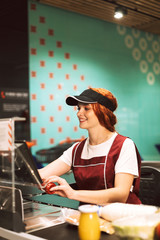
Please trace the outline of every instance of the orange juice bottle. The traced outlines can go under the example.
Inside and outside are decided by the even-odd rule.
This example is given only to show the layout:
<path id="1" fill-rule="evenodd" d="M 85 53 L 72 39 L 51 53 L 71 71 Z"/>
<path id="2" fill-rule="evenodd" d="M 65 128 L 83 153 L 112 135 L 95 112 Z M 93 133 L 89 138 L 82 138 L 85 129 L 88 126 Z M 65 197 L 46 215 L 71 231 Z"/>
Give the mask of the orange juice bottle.
<path id="1" fill-rule="evenodd" d="M 87 204 L 79 207 L 80 215 L 79 225 L 78 230 L 80 240 L 99 240 L 101 235 L 100 228 L 99 218 L 97 213 L 98 209 L 98 207 L 94 205 L 87 205 Z"/>

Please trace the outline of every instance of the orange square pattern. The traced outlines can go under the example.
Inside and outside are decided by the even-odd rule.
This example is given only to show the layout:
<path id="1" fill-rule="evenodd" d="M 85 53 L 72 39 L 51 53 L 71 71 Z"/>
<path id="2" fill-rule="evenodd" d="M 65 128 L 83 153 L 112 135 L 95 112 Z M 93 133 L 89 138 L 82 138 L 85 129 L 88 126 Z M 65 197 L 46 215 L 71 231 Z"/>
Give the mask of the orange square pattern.
<path id="1" fill-rule="evenodd" d="M 58 69 L 62 68 L 62 63 L 57 63 L 57 68 L 60 68 Z"/>
<path id="2" fill-rule="evenodd" d="M 62 46 L 62 42 L 61 41 L 57 41 L 56 44 L 57 48 L 61 48 Z"/>
<path id="3" fill-rule="evenodd" d="M 41 83 L 40 86 L 41 89 L 45 89 L 45 83 Z"/>
<path id="4" fill-rule="evenodd" d="M 58 111 L 62 111 L 62 106 L 60 104 L 58 107 Z"/>
<path id="5" fill-rule="evenodd" d="M 54 30 L 52 29 L 48 29 L 48 35 L 50 36 L 54 36 Z"/>
<path id="6" fill-rule="evenodd" d="M 45 17 L 41 16 L 40 15 L 39 22 L 41 23 L 45 23 Z"/>
<path id="7" fill-rule="evenodd" d="M 62 127 L 58 127 L 58 131 L 60 134 L 63 130 L 63 128 Z"/>
<path id="8" fill-rule="evenodd" d="M 61 104 L 59 94 L 66 94 L 66 87 L 72 91 L 77 91 L 79 87 L 81 81 L 85 81 L 85 76 L 82 71 L 79 70 L 80 68 L 77 63 L 74 62 L 74 56 L 66 49 L 64 50 L 63 42 L 59 39 L 56 39 L 55 29 L 51 28 L 48 23 L 48 16 L 38 15 L 39 8 L 37 8 L 38 3 L 30 3 L 30 11 L 35 11 L 34 14 L 36 16 L 37 11 L 37 18 L 40 22 L 34 22 L 35 16 L 32 22 L 30 26 L 30 33 L 37 34 L 37 40 L 38 44 L 32 46 L 32 41 L 30 51 L 31 59 L 34 58 L 31 62 L 37 60 L 38 70 L 36 67 L 32 68 L 35 64 L 31 65 L 31 74 L 34 89 L 31 95 L 31 100 L 34 101 L 38 99 L 42 101 L 39 107 L 39 100 L 32 105 L 31 103 L 31 108 L 36 106 L 40 108 L 40 113 L 34 116 L 31 116 L 31 122 L 34 123 L 34 128 L 40 126 L 40 133 L 43 134 L 49 133 L 53 131 L 53 125 L 56 126 L 57 132 L 61 134 L 62 140 L 67 138 L 67 136 L 63 137 L 62 133 L 64 133 L 63 126 L 57 125 L 57 120 L 58 122 L 61 115 L 65 122 L 69 122 L 72 120 L 68 112 L 66 116 L 63 116 L 63 105 L 58 105 Z M 48 140 L 49 145 L 55 144 L 56 139 L 49 135 Z M 43 120 L 46 114 L 48 121 L 46 120 L 46 126 L 43 126 L 44 122 L 42 119 L 41 114 L 43 114 Z M 73 125 L 73 132 L 78 132 L 78 127 Z M 77 111 L 77 107 L 75 105 L 72 110 Z M 41 91 L 42 91 L 44 92 L 41 98 Z M 50 111 L 50 116 L 48 116 L 48 111 Z M 67 86 L 64 81 L 67 80 Z M 51 124 L 53 124 L 51 130 L 50 128 Z M 36 141 L 37 146 L 37 139 L 33 139 Z M 43 28 L 42 33 L 41 30 L 42 26 Z M 70 94 L 69 90 L 67 94 Z M 36 123 L 38 118 L 38 124 Z M 47 125 L 47 122 L 51 123 Z M 49 37 L 47 38 L 46 33 Z M 48 107 L 46 110 L 46 105 Z M 34 109 L 31 110 L 34 112 Z M 65 47 L 67 46 L 65 43 Z M 51 91 L 48 93 L 47 91 Z M 62 100 L 63 102 L 63 95 Z M 66 104 L 65 109 L 66 111 Z"/>
<path id="9" fill-rule="evenodd" d="M 49 78 L 54 78 L 54 73 L 49 73 Z"/>
<path id="10" fill-rule="evenodd" d="M 42 128 L 41 129 L 41 134 L 45 134 L 46 132 L 46 128 L 44 127 Z"/>
<path id="11" fill-rule="evenodd" d="M 37 99 L 37 95 L 36 94 L 32 94 L 31 96 L 32 100 L 36 100 Z"/>
<path id="12" fill-rule="evenodd" d="M 54 117 L 52 116 L 50 116 L 50 120 L 48 121 L 53 122 L 54 122 Z"/>
<path id="13" fill-rule="evenodd" d="M 31 77 L 36 77 L 37 74 L 36 71 L 31 71 Z"/>
<path id="14" fill-rule="evenodd" d="M 45 61 L 40 61 L 40 65 L 41 67 L 45 67 Z"/>
<path id="15" fill-rule="evenodd" d="M 37 121 L 37 117 L 32 117 L 31 119 L 32 123 L 36 123 Z"/>
<path id="16" fill-rule="evenodd" d="M 62 84 L 58 84 L 58 87 L 57 87 L 60 91 L 62 88 Z"/>
<path id="17" fill-rule="evenodd" d="M 45 39 L 44 38 L 40 38 L 39 43 L 40 41 L 40 45 L 45 45 Z"/>
<path id="18" fill-rule="evenodd" d="M 47 108 L 43 105 L 40 107 L 41 111 L 45 111 L 46 109 Z"/>
<path id="19" fill-rule="evenodd" d="M 54 52 L 52 51 L 48 51 L 48 56 L 50 57 L 54 57 Z"/>
<path id="20" fill-rule="evenodd" d="M 50 142 L 49 140 L 50 144 L 54 144 L 55 141 L 54 138 L 50 138 Z"/>
<path id="21" fill-rule="evenodd" d="M 66 116 L 66 121 L 69 122 L 70 120 L 70 116 Z"/>
<path id="22" fill-rule="evenodd" d="M 66 74 L 65 77 L 68 81 L 70 78 L 70 74 Z"/>
<path id="23" fill-rule="evenodd" d="M 70 59 L 70 53 L 65 53 L 65 57 L 66 59 Z"/>
<path id="24" fill-rule="evenodd" d="M 31 24 L 30 30 L 32 33 L 36 33 L 37 31 L 37 30 L 36 26 L 32 26 Z"/>
<path id="25" fill-rule="evenodd" d="M 31 3 L 30 9 L 32 10 L 36 10 L 36 4 Z"/>
<path id="26" fill-rule="evenodd" d="M 31 48 L 31 55 L 36 55 L 37 53 L 37 49 L 35 48 Z"/>
<path id="27" fill-rule="evenodd" d="M 52 100 L 54 100 L 54 95 L 52 93 L 50 96 L 49 94 L 49 99 Z"/>
<path id="28" fill-rule="evenodd" d="M 77 70 L 77 64 L 73 64 L 73 70 Z"/>

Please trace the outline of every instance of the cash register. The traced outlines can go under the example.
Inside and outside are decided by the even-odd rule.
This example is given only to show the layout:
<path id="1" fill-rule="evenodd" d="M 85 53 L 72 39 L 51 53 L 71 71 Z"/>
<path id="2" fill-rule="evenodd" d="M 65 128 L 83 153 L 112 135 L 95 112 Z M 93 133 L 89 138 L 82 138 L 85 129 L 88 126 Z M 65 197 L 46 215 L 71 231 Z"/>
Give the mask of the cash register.
<path id="1" fill-rule="evenodd" d="M 33 158 L 30 150 L 27 145 L 25 141 L 16 141 L 14 149 L 14 174 L 13 173 L 13 169 L 10 167 L 11 163 L 10 159 L 11 155 L 6 153 L 0 154 L 0 227 L 19 232 L 23 231 L 27 233 L 31 233 L 38 229 L 47 228 L 48 226 L 52 226 L 60 224 L 64 222 L 61 211 L 61 207 L 69 207 L 77 209 L 79 204 L 77 201 L 73 201 L 59 196 L 46 194 L 42 186 L 42 180 L 38 172 L 35 162 Z M 13 196 L 15 200 L 14 213 L 13 212 Z M 13 176 L 14 175 L 14 187 L 12 180 Z M 14 188 L 14 197 L 13 194 L 13 186 Z M 12 218 L 12 221 L 8 220 Z"/>

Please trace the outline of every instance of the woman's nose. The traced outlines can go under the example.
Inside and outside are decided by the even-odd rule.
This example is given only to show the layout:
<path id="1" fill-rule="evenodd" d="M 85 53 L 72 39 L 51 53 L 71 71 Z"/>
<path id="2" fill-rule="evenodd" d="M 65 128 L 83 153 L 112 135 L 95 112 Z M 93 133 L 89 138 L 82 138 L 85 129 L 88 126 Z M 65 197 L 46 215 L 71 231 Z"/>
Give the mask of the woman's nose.
<path id="1" fill-rule="evenodd" d="M 77 113 L 78 118 L 80 115 L 80 109 Z"/>
<path id="2" fill-rule="evenodd" d="M 83 110 L 81 109 L 79 109 L 77 113 L 77 116 L 79 116 L 83 114 Z"/>

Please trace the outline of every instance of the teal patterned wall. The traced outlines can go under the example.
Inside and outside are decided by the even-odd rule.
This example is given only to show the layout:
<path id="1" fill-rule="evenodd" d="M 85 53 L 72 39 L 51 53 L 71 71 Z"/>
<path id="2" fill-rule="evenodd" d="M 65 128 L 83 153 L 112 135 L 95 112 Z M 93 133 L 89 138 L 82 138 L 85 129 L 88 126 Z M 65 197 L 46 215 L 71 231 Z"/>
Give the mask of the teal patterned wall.
<path id="1" fill-rule="evenodd" d="M 118 109 L 116 113 L 118 119 L 117 130 L 120 134 L 128 136 L 134 140 L 144 160 L 160 160 L 160 154 L 155 146 L 156 144 L 160 144 L 160 36 L 110 23 L 91 18 L 38 3 L 34 1 L 29 1 L 28 7 L 29 15 L 29 60 L 30 76 L 29 80 L 30 96 L 31 137 L 37 145 L 32 148 L 33 154 L 38 150 L 54 146 L 66 138 L 76 139 L 87 135 L 87 131 L 79 129 L 76 114 L 76 108 L 65 105 L 65 99 L 67 95 L 77 95 L 90 86 L 95 87 L 102 87 L 112 91 L 117 98 L 119 105 Z"/>

